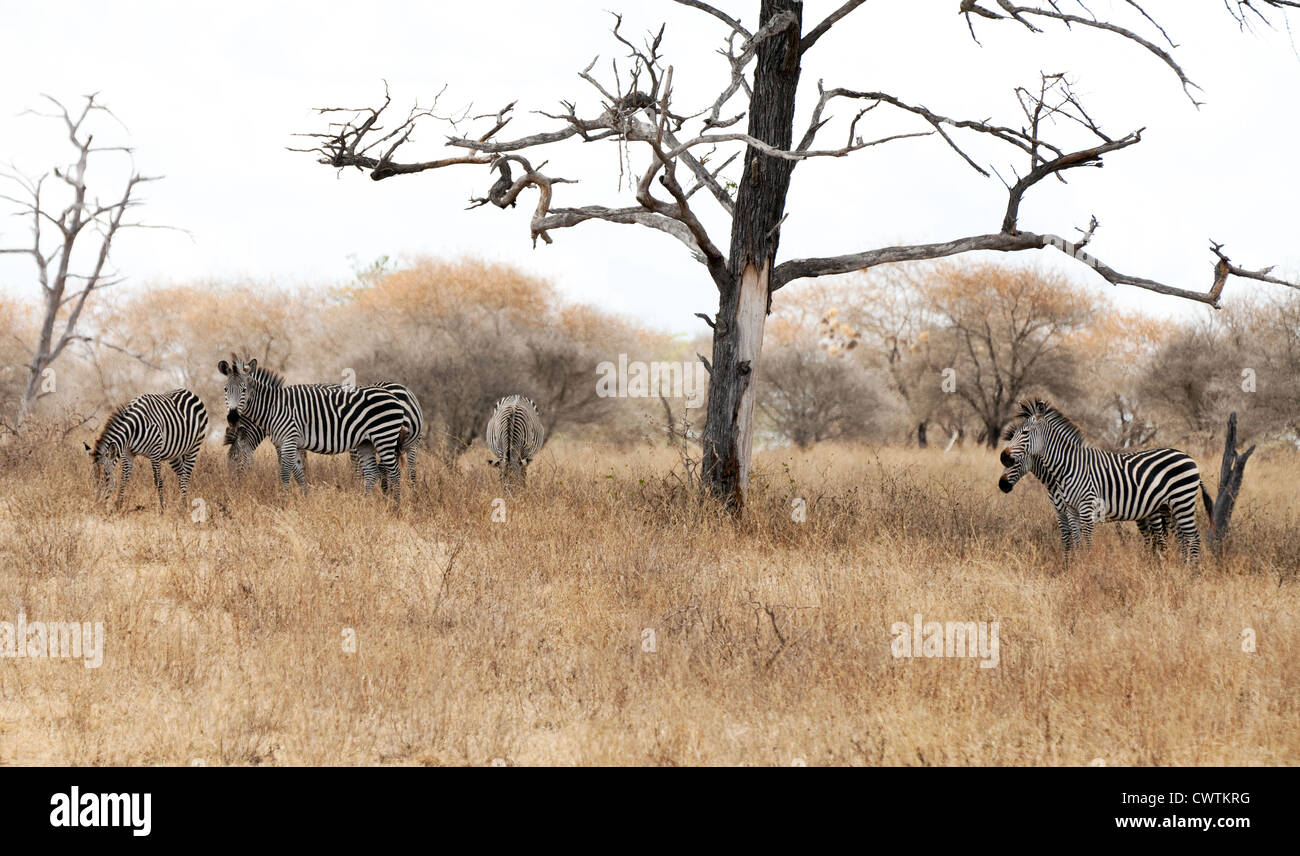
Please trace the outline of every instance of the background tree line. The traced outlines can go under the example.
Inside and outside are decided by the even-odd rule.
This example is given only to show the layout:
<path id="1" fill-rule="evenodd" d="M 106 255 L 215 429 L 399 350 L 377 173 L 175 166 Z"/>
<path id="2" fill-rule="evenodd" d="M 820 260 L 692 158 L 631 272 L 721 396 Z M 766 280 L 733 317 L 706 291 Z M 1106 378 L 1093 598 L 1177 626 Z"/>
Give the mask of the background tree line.
<path id="1" fill-rule="evenodd" d="M 1102 295 L 1055 271 L 1016 264 L 952 262 L 890 267 L 809 284 L 775 299 L 759 376 L 758 409 L 761 442 L 805 446 L 836 440 L 946 447 L 956 443 L 994 444 L 1022 396 L 1044 394 L 1059 402 L 1099 442 L 1118 448 L 1211 441 L 1222 433 L 1228 412 L 1237 410 L 1246 437 L 1296 443 L 1300 437 L 1300 293 L 1257 291 L 1178 321 L 1119 309 Z M 295 382 L 398 379 L 414 389 L 428 410 L 429 446 L 450 463 L 474 444 L 496 397 L 519 391 L 540 402 L 551 435 L 604 443 L 677 442 L 692 435 L 681 419 L 699 425 L 704 411 L 685 411 L 683 401 L 603 398 L 596 394 L 597 364 L 626 353 L 633 360 L 690 362 L 710 347 L 707 335 L 692 340 L 644 328 L 636 322 L 565 300 L 554 285 L 506 266 L 467 260 L 420 259 L 396 267 L 382 260 L 336 287 L 287 289 L 255 283 L 160 285 L 104 298 L 85 323 L 88 336 L 72 346 L 34 412 L 63 425 L 88 421 L 141 392 L 186 385 L 215 405 L 221 394 L 214 363 L 230 350 L 257 357 Z M 40 306 L 0 300 L 0 407 L 11 427 L 24 387 L 23 345 L 39 324 Z"/>

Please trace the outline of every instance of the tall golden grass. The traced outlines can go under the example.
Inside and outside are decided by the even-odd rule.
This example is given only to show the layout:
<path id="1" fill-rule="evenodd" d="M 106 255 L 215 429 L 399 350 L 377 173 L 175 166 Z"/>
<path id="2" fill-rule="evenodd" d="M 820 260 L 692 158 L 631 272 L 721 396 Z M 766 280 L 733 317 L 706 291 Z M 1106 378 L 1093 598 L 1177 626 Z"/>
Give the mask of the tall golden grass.
<path id="1" fill-rule="evenodd" d="M 1300 764 L 1300 510 L 1295 453 L 1258 453 L 1250 464 L 1229 550 L 1192 568 L 1147 554 L 1131 525 L 1102 527 L 1093 550 L 1066 569 L 1046 495 L 1036 483 L 998 494 L 996 455 L 985 450 L 923 451 L 849 446 L 760 453 L 748 513 L 738 522 L 693 502 L 661 447 L 615 451 L 552 443 L 531 467 L 527 487 L 506 496 L 480 449 L 454 473 L 426 457 L 418 488 L 395 511 L 382 496 L 363 497 L 341 458 L 308 461 L 309 493 L 281 492 L 268 447 L 243 485 L 230 483 L 219 447 L 205 447 L 193 484 L 207 519 L 195 523 L 167 473 L 168 510 L 159 515 L 147 467 L 137 467 L 123 514 L 94 508 L 88 463 L 69 443 L 6 459 L 0 475 L 0 619 L 104 621 L 107 644 L 101 668 L 51 659 L 0 660 L 0 762 L 12 764 L 255 764 L 1050 765 Z M 1000 665 L 982 670 L 973 659 L 894 659 L 889 627 L 918 613 L 928 621 L 1000 621 Z M 806 521 L 792 520 L 795 497 L 806 498 Z M 1244 630 L 1253 630 L 1258 649 L 1243 652 Z M 496 498 L 504 499 L 505 523 L 492 520 Z"/>

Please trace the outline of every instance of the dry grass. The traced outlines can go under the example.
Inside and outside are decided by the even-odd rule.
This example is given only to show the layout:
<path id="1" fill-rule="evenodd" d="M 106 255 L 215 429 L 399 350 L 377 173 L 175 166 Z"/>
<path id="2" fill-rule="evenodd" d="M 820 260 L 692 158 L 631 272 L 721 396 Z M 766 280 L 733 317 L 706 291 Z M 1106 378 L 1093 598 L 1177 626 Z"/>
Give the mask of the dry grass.
<path id="1" fill-rule="evenodd" d="M 1300 764 L 1300 503 L 1294 492 L 1297 457 L 1280 453 L 1251 459 L 1232 552 L 1192 573 L 1175 560 L 1153 561 L 1130 527 L 1105 526 L 1091 555 L 1064 571 L 1052 515 L 1040 487 L 999 495 L 996 457 L 982 450 L 950 453 L 838 448 L 762 454 L 749 517 L 737 525 L 685 500 L 664 451 L 613 452 L 555 445 L 534 464 L 527 489 L 507 499 L 505 524 L 490 521 L 497 474 L 475 454 L 458 475 L 427 459 L 417 495 L 395 514 L 378 497 L 362 498 L 339 461 L 311 459 L 309 496 L 279 495 L 266 449 L 243 495 L 228 482 L 220 452 L 206 449 L 194 482 L 209 519 L 197 524 L 177 506 L 174 477 L 166 475 L 170 509 L 157 514 L 147 467 L 138 468 L 124 515 L 95 510 L 84 459 L 54 451 L 4 463 L 0 483 L 0 620 L 103 620 L 108 643 L 102 668 L 51 660 L 0 660 L 0 763 L 206 764 L 1063 764 L 1153 765 Z M 928 620 L 1001 621 L 1001 666 L 982 670 L 972 659 L 893 659 L 889 627 L 919 612 Z M 792 522 L 790 498 L 807 496 L 807 522 Z M 1241 651 L 1246 627 L 1257 633 L 1257 652 Z M 342 650 L 347 628 L 356 631 L 357 652 Z M 656 651 L 642 650 L 646 628 L 653 630 Z"/>

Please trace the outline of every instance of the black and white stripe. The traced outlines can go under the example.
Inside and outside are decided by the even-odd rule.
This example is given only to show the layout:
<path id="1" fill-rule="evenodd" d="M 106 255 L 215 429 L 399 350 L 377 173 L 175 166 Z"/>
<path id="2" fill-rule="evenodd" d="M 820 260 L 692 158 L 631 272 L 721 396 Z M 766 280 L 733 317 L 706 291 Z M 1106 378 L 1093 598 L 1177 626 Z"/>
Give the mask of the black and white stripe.
<path id="1" fill-rule="evenodd" d="M 384 389 L 391 393 L 403 407 L 411 427 L 398 449 L 399 457 L 405 458 L 409 478 L 413 489 L 416 482 L 415 467 L 424 432 L 424 417 L 418 398 L 406 386 L 393 382 L 382 382 L 366 387 Z M 228 447 L 228 466 L 233 477 L 241 479 L 251 464 L 256 449 L 266 437 L 266 433 L 250 420 L 244 419 L 228 425 L 223 443 Z M 362 473 L 362 465 L 358 454 L 370 455 L 368 445 L 359 453 L 357 449 L 351 452 L 353 464 Z M 345 388 L 334 384 L 318 384 L 317 386 L 333 388 Z M 381 487 L 387 491 L 387 479 L 381 475 Z"/>
<path id="2" fill-rule="evenodd" d="M 370 451 L 360 456 L 367 492 L 381 473 L 387 477 L 395 499 L 400 500 L 400 473 L 397 462 L 398 450 L 412 430 L 402 404 L 387 389 L 315 385 L 285 385 L 280 374 L 258 366 L 255 359 L 242 363 L 233 354 L 231 364 L 222 359 L 217 368 L 226 378 L 225 393 L 229 422 L 236 424 L 247 419 L 268 436 L 277 448 L 282 483 L 287 485 L 292 477 L 306 490 L 301 452 L 335 454 Z"/>
<path id="3" fill-rule="evenodd" d="M 489 463 L 501 468 L 502 481 L 524 481 L 528 465 L 542 447 L 546 436 L 537 405 L 530 399 L 521 395 L 512 395 L 501 399 L 497 402 L 486 429 L 485 438 L 489 449 L 496 458 Z"/>
<path id="4" fill-rule="evenodd" d="M 1136 521 L 1144 538 L 1155 550 L 1164 547 L 1169 532 L 1175 532 L 1184 555 L 1194 560 L 1199 554 L 1200 541 L 1195 516 L 1198 491 L 1209 508 L 1209 498 L 1193 458 L 1178 450 L 1165 448 L 1133 452 L 1111 452 L 1086 445 L 1078 427 L 1051 405 L 1041 400 L 1021 404 L 1018 421 L 1005 433 L 1009 443 L 1000 456 L 1005 469 L 998 482 L 1001 490 L 1008 493 L 1025 473 L 1032 473 L 1045 485 L 1057 514 L 1061 535 L 1067 554 L 1081 543 L 1089 543 L 1095 523 L 1107 521 Z"/>
<path id="5" fill-rule="evenodd" d="M 161 510 L 164 506 L 161 465 L 165 460 L 177 474 L 183 499 L 187 497 L 189 482 L 208 426 L 207 410 L 198 396 L 186 389 L 176 389 L 166 393 L 141 395 L 110 415 L 93 446 L 84 446 L 92 459 L 99 502 L 106 501 L 111 493 L 116 471 L 120 466 L 120 477 L 115 506 L 120 509 L 136 455 L 143 455 L 150 459 Z"/>

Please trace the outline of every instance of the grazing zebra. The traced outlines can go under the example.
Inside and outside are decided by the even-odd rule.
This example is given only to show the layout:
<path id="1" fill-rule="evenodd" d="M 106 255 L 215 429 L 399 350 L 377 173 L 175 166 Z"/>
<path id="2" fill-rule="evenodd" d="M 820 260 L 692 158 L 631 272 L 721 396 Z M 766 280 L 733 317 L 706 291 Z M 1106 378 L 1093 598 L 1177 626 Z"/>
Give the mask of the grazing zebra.
<path id="1" fill-rule="evenodd" d="M 94 478 L 98 486 L 97 502 L 105 502 L 112 493 L 115 469 L 120 465 L 120 482 L 117 492 L 115 508 L 120 509 L 136 455 L 144 455 L 150 459 L 161 512 L 164 507 L 161 464 L 166 460 L 178 476 L 182 497 L 187 498 L 189 481 L 208 426 L 207 411 L 201 400 L 188 389 L 176 389 L 166 393 L 141 395 L 110 415 L 93 446 L 82 443 L 92 460 Z"/>
<path id="2" fill-rule="evenodd" d="M 257 365 L 256 358 L 243 364 L 232 353 L 232 362 L 220 361 L 217 369 L 226 376 L 225 391 L 228 423 L 238 424 L 246 419 L 271 438 L 277 449 L 282 484 L 288 485 L 291 475 L 306 492 L 301 453 L 306 451 L 329 454 L 358 451 L 364 446 L 372 451 L 361 458 L 367 493 L 382 472 L 386 475 L 396 501 L 400 501 L 400 472 L 397 462 L 397 452 L 412 429 L 400 401 L 385 389 L 316 385 L 285 385 L 280 375 Z"/>
<path id="3" fill-rule="evenodd" d="M 496 459 L 488 462 L 500 468 L 502 481 L 524 483 L 528 465 L 544 444 L 545 433 L 537 406 L 530 398 L 519 395 L 511 395 L 498 400 L 486 430 L 486 441 L 489 449 Z"/>
<path id="4" fill-rule="evenodd" d="M 1086 444 L 1078 427 L 1049 403 L 1039 400 L 1022 403 L 1015 422 L 1003 434 L 1009 443 L 999 457 L 1006 468 L 998 481 L 1000 490 L 1009 493 L 1026 473 L 1032 473 L 1044 484 L 1054 507 L 1067 557 L 1081 543 L 1090 543 L 1094 524 L 1103 521 L 1136 521 L 1144 538 L 1153 549 L 1164 548 L 1169 531 L 1175 531 L 1184 557 L 1194 560 L 1199 556 L 1199 537 L 1195 517 L 1198 487 L 1208 509 L 1211 503 L 1194 461 L 1183 452 L 1166 448 L 1132 452 L 1109 452 Z"/>
<path id="5" fill-rule="evenodd" d="M 265 438 L 265 433 L 248 419 L 231 422 L 228 418 L 227 426 L 222 443 L 229 448 L 227 463 L 229 474 L 236 480 L 242 479 L 251 464 L 255 450 Z"/>
<path id="6" fill-rule="evenodd" d="M 416 482 L 415 464 L 423 435 L 424 419 L 420 404 L 413 392 L 403 385 L 393 382 L 383 382 L 366 387 L 384 389 L 391 393 L 402 406 L 411 425 L 411 429 L 398 449 L 398 455 L 405 458 L 408 474 L 413 489 Z M 241 478 L 250 465 L 256 448 L 266 438 L 266 433 L 248 420 L 242 420 L 228 426 L 223 443 L 228 446 L 228 466 L 234 478 Z M 350 453 L 353 465 L 360 472 L 364 472 L 359 453 L 371 458 L 370 448 L 367 444 L 361 451 L 354 450 Z M 387 479 L 381 475 L 381 489 L 388 490 Z M 332 388 L 344 388 L 334 384 L 321 384 L 317 386 Z"/>

